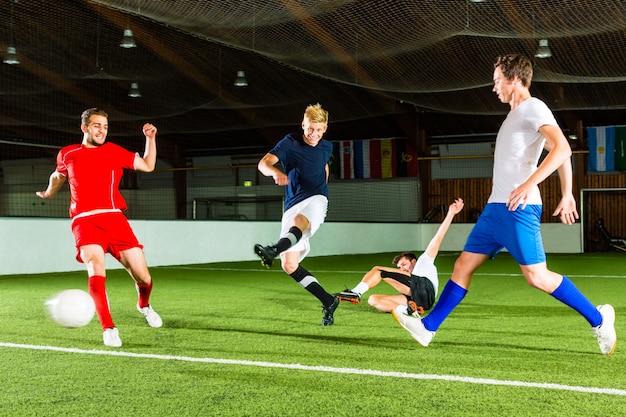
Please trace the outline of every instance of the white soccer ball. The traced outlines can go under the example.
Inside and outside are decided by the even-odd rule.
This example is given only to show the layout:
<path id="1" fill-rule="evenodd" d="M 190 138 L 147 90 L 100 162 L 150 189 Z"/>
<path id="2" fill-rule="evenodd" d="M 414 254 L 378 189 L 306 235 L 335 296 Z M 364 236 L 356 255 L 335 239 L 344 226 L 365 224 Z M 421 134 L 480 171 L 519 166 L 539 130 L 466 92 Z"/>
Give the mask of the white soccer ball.
<path id="1" fill-rule="evenodd" d="M 77 289 L 68 289 L 60 292 L 45 301 L 45 306 L 51 319 L 61 326 L 69 328 L 75 328 L 84 326 L 91 322 L 95 313 L 95 305 L 93 299 L 87 292 Z"/>

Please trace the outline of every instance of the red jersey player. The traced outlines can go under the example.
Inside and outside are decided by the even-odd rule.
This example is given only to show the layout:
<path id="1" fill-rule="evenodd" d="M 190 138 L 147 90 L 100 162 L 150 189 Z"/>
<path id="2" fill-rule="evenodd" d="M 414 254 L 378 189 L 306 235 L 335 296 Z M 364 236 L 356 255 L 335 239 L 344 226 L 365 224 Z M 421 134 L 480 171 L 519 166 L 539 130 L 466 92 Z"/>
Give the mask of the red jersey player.
<path id="1" fill-rule="evenodd" d="M 81 114 L 82 143 L 66 146 L 58 153 L 56 170 L 51 174 L 47 189 L 36 193 L 39 197 L 47 199 L 54 197 L 67 179 L 70 187 L 71 199 L 69 212 L 77 250 L 77 260 L 86 264 L 89 280 L 89 292 L 94 300 L 97 314 L 103 330 L 103 340 L 105 346 L 120 347 L 122 343 L 110 313 L 105 284 L 106 278 L 105 253 L 109 253 L 123 265 L 135 282 L 138 294 L 137 309 L 144 315 L 150 327 L 162 327 L 161 317 L 153 310 L 149 303 L 152 286 L 152 279 L 147 266 L 141 245 L 134 234 L 126 217 L 123 213 L 127 209 L 126 203 L 119 190 L 119 183 L 125 168 L 148 173 L 153 171 L 156 163 L 156 127 L 148 123 L 142 127 L 146 140 L 143 157 L 112 143 L 105 143 L 108 130 L 108 114 L 102 110 L 90 107 Z"/>

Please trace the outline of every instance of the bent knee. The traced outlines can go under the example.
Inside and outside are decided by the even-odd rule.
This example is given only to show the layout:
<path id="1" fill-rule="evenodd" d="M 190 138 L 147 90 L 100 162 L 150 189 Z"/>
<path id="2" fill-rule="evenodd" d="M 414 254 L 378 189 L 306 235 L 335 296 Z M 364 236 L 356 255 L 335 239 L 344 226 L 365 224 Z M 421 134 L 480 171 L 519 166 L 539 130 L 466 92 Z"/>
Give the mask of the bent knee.
<path id="1" fill-rule="evenodd" d="M 302 232 L 309 229 L 310 227 L 310 223 L 307 217 L 302 214 L 296 214 L 294 217 L 293 222 L 295 226 L 299 228 Z"/>
<path id="2" fill-rule="evenodd" d="M 368 304 L 371 306 L 376 308 L 377 306 L 380 302 L 380 296 L 377 294 L 373 294 L 369 296 L 368 300 Z"/>
<path id="3" fill-rule="evenodd" d="M 288 262 L 282 262 L 281 264 L 283 271 L 290 275 L 291 274 L 296 271 L 299 265 L 300 264 L 296 262 L 292 262 L 286 261 Z"/>
<path id="4" fill-rule="evenodd" d="M 149 276 L 141 277 L 136 277 L 134 278 L 136 283 L 140 286 L 149 286 L 152 282 L 152 280 L 150 276 L 148 275 Z"/>
<path id="5" fill-rule="evenodd" d="M 562 275 L 553 272 L 546 269 L 539 269 L 537 270 L 524 270 L 523 273 L 526 280 L 529 285 L 534 288 L 550 293 L 554 291 L 560 284 L 562 280 Z"/>

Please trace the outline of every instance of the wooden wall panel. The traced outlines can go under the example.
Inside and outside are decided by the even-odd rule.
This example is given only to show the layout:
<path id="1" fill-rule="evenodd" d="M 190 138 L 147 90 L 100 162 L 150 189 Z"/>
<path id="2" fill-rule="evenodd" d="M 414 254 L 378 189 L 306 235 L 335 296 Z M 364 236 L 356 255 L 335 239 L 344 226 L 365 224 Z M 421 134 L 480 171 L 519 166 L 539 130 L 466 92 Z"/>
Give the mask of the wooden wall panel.
<path id="1" fill-rule="evenodd" d="M 585 245 L 585 251 L 594 251 L 609 250 L 610 248 L 607 242 L 603 239 L 601 234 L 597 228 L 597 222 L 602 218 L 606 230 L 615 237 L 626 237 L 626 192 L 607 192 L 589 192 L 585 193 L 584 202 L 584 224 L 586 240 Z M 626 175 L 623 173 L 612 173 L 608 174 L 597 174 L 584 176 L 584 188 L 593 189 L 626 188 Z M 577 199 L 581 198 L 578 194 Z"/>
<path id="2" fill-rule="evenodd" d="M 457 197 L 463 198 L 465 202 L 465 209 L 454 221 L 468 223 L 474 222 L 477 215 L 484 207 L 491 191 L 491 178 L 467 178 L 465 179 L 454 179 L 432 180 L 426 187 L 425 193 L 428 197 L 427 203 L 422 207 L 426 212 L 432 208 L 442 205 L 446 207 Z M 603 192 L 587 193 L 584 201 L 586 239 L 585 246 L 588 251 L 601 250 L 608 250 L 607 246 L 602 240 L 596 229 L 598 219 L 603 218 L 606 229 L 615 237 L 626 237 L 626 192 L 615 193 Z M 620 172 L 603 174 L 597 173 L 575 177 L 583 179 L 583 184 L 574 184 L 574 196 L 580 209 L 580 188 L 626 188 L 626 173 Z M 561 199 L 559 179 L 557 175 L 553 175 L 540 184 L 544 208 L 542 219 L 542 223 L 559 222 L 552 214 Z M 440 216 L 431 221 L 441 221 Z"/>

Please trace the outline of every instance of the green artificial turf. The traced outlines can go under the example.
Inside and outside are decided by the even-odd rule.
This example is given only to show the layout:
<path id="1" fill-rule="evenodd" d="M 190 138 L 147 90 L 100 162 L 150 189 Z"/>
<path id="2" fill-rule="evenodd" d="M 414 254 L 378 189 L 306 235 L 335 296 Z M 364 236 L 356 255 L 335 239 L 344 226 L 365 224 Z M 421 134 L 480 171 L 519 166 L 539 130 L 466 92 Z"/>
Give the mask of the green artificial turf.
<path id="1" fill-rule="evenodd" d="M 613 356 L 602 356 L 586 320 L 548 295 L 529 287 L 509 254 L 503 253 L 480 268 L 465 300 L 443 324 L 429 348 L 420 347 L 388 314 L 378 313 L 366 303 L 370 293 L 394 293 L 385 283 L 369 291 L 359 305 L 342 303 L 336 311 L 334 326 L 321 327 L 322 310 L 319 302 L 276 266 L 269 271 L 256 262 L 229 263 L 151 268 L 154 281 L 152 306 L 163 316 L 163 328 L 150 329 L 135 308 L 136 293 L 131 280 L 122 269 L 109 271 L 107 285 L 112 313 L 124 345 L 120 348 L 104 348 L 97 319 L 81 329 L 63 329 L 45 317 L 44 300 L 64 288 L 88 288 L 85 272 L 74 272 L 0 277 L 0 416 L 461 416 L 619 416 L 626 408 L 625 354 L 620 342 Z M 626 330 L 622 315 L 626 313 L 626 253 L 593 253 L 547 256 L 550 269 L 566 274 L 596 304 L 613 303 L 617 313 L 618 340 Z M 372 265 L 389 265 L 393 254 L 308 258 L 303 263 L 330 293 L 354 286 Z M 458 254 L 441 253 L 437 260 L 442 289 Z"/>

